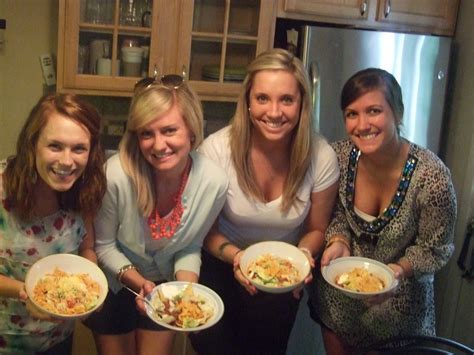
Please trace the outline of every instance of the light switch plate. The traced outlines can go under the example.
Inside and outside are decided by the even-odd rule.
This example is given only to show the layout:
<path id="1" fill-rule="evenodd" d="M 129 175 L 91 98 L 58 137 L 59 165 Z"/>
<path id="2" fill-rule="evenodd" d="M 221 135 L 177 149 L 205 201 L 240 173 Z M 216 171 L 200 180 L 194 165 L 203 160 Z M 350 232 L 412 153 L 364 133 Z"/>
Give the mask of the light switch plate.
<path id="1" fill-rule="evenodd" d="M 43 74 L 44 82 L 45 80 L 46 85 L 51 86 L 56 84 L 56 78 L 54 65 L 51 54 L 47 54 L 45 55 L 40 55 L 40 62 Z"/>

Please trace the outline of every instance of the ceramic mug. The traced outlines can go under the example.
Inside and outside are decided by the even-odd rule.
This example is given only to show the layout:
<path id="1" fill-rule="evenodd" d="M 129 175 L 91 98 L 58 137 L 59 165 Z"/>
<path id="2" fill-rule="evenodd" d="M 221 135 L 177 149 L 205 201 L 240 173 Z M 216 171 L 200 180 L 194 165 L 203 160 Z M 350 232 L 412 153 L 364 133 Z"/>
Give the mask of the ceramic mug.
<path id="1" fill-rule="evenodd" d="M 90 51 L 90 59 L 89 68 L 91 74 L 97 74 L 97 62 L 99 58 L 106 58 L 110 57 L 110 41 L 102 39 L 94 39 L 89 43 L 90 48 L 89 53 Z"/>
<path id="2" fill-rule="evenodd" d="M 96 71 L 97 75 L 101 75 L 110 76 L 111 74 L 111 59 L 107 58 L 98 58 L 97 62 L 97 66 Z"/>

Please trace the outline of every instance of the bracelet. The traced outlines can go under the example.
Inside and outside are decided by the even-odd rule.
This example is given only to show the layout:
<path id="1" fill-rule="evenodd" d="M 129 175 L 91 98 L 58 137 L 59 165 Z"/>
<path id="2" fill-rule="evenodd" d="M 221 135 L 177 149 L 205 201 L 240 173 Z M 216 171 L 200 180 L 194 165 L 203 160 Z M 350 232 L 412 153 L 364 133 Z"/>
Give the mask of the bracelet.
<path id="1" fill-rule="evenodd" d="M 328 248 L 334 243 L 337 242 L 344 244 L 350 251 L 351 249 L 350 245 L 346 238 L 339 236 L 333 236 L 335 237 L 331 237 L 327 243 L 325 248 L 327 249 Z"/>
<path id="2" fill-rule="evenodd" d="M 231 242 L 227 241 L 225 242 L 224 242 L 220 245 L 218 249 L 220 257 L 221 256 L 223 256 L 224 249 L 228 246 L 230 245 L 234 245 Z"/>
<path id="3" fill-rule="evenodd" d="M 232 258 L 232 262 L 234 260 L 237 255 L 241 252 L 243 252 L 243 250 L 242 249 L 238 249 L 234 254 Z"/>
<path id="4" fill-rule="evenodd" d="M 311 252 L 308 248 L 304 247 L 299 247 L 298 249 L 302 251 L 302 252 L 306 254 L 312 258 L 313 257 Z"/>
<path id="5" fill-rule="evenodd" d="M 132 264 L 129 264 L 122 266 L 117 274 L 117 280 L 121 283 L 122 283 L 121 278 L 122 280 L 123 275 L 128 271 L 132 269 L 138 270 L 136 269 L 138 268 L 134 265 Z"/>

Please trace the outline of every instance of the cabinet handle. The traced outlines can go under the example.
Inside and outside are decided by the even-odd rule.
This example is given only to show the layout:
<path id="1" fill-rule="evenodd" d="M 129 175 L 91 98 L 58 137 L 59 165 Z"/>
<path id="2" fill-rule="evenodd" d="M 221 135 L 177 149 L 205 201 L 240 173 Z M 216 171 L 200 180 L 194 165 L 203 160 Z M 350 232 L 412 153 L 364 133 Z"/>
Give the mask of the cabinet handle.
<path id="1" fill-rule="evenodd" d="M 186 80 L 188 80 L 187 73 L 188 75 L 186 65 L 183 65 L 182 68 L 182 78 Z"/>
<path id="2" fill-rule="evenodd" d="M 360 8 L 360 12 L 361 16 L 364 16 L 365 12 L 366 14 L 367 6 L 367 0 L 363 0 L 361 3 Z"/>
<path id="3" fill-rule="evenodd" d="M 391 0 L 385 0 L 384 16 L 386 19 L 389 15 L 391 11 Z"/>

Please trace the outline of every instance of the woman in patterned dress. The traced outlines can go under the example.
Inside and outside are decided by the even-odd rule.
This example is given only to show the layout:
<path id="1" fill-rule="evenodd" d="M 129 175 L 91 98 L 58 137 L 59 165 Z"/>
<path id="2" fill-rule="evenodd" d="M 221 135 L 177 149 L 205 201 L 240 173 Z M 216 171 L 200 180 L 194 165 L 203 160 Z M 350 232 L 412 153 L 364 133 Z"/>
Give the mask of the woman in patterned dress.
<path id="1" fill-rule="evenodd" d="M 453 235 L 456 216 L 456 199 L 449 170 L 435 154 L 408 141 L 399 135 L 404 109 L 401 90 L 395 78 L 385 70 L 370 68 L 352 75 L 342 90 L 341 101 L 346 130 L 350 138 L 333 144 L 341 170 L 338 205 L 333 219 L 326 233 L 326 247 L 321 260 L 323 266 L 336 258 L 350 255 L 368 257 L 388 264 L 399 280 L 399 286 L 392 294 L 363 301 L 350 298 L 330 286 L 318 275 L 310 293 L 313 318 L 322 325 L 324 342 L 328 354 L 351 354 L 380 341 L 399 335 L 425 334 L 432 335 L 435 331 L 435 320 L 433 286 L 434 274 L 447 263 L 453 252 Z"/>
<path id="2" fill-rule="evenodd" d="M 38 312 L 30 302 L 24 288 L 24 280 L 29 267 L 38 260 L 49 255 L 59 253 L 75 253 L 96 262 L 92 224 L 92 216 L 97 211 L 106 188 L 106 182 L 103 170 L 104 155 L 99 143 L 100 131 L 100 117 L 96 109 L 73 95 L 49 95 L 42 98 L 32 110 L 18 138 L 16 155 L 5 162 L 0 168 L 0 277 L 0 354 L 7 354 L 69 354 L 71 350 L 74 321 L 58 321 Z"/>

